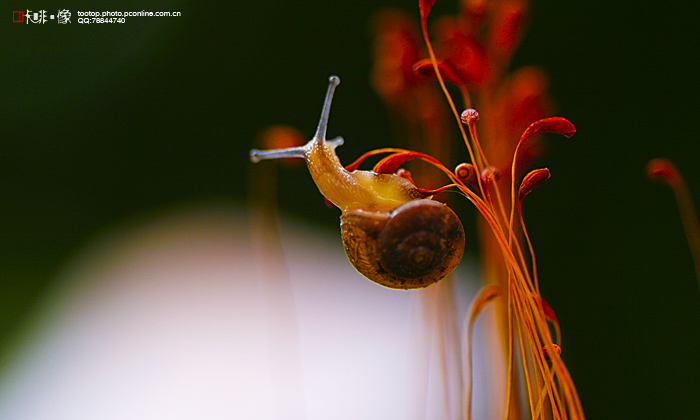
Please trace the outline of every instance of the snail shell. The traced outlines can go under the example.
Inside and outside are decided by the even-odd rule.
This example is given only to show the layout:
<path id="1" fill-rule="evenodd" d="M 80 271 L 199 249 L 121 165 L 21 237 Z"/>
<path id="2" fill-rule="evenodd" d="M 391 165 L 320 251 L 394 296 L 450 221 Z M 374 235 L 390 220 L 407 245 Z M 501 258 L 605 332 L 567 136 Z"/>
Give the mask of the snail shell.
<path id="1" fill-rule="evenodd" d="M 343 213 L 341 217 L 341 235 L 348 258 L 355 268 L 367 278 L 386 287 L 400 289 L 412 289 L 426 287 L 441 280 L 457 266 L 463 256 L 465 235 L 463 227 L 457 215 L 446 205 L 430 199 L 417 199 L 408 202 L 389 212 L 369 212 L 361 210 L 351 210 Z"/>
<path id="2" fill-rule="evenodd" d="M 332 97 L 340 81 L 335 75 L 329 79 L 329 84 L 319 124 L 315 135 L 305 146 L 265 151 L 253 149 L 250 153 L 251 162 L 257 162 L 264 159 L 291 158 L 303 158 L 315 183 L 326 199 L 341 210 L 341 235 L 348 258 L 358 271 L 370 280 L 389 288 L 406 289 L 422 288 L 441 280 L 455 268 L 461 259 L 464 248 L 464 231 L 458 216 L 444 204 L 425 198 L 425 193 L 419 191 L 411 181 L 398 175 L 359 170 L 349 171 L 342 166 L 334 150 L 344 142 L 341 137 L 327 142 L 326 135 Z"/>

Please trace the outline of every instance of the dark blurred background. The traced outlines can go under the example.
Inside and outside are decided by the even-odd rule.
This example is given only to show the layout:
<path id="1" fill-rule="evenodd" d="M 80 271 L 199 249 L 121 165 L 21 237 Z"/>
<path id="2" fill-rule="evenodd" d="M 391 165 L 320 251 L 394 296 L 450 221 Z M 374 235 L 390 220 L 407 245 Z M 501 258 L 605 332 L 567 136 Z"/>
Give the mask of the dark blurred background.
<path id="1" fill-rule="evenodd" d="M 224 197 L 245 202 L 247 153 L 259 130 L 270 124 L 287 123 L 313 135 L 329 75 L 338 74 L 342 80 L 334 104 L 328 135 L 343 135 L 347 144 L 338 150 L 342 162 L 349 162 L 366 150 L 391 144 L 386 111 L 368 83 L 371 60 L 369 22 L 373 14 L 385 7 L 397 7 L 418 16 L 417 1 L 362 0 L 350 2 L 260 0 L 255 2 L 173 1 L 125 2 L 5 2 L 0 12 L 1 66 L 0 220 L 0 351 L 21 328 L 42 292 L 86 240 L 120 222 L 176 204 Z M 577 385 L 588 418 L 698 418 L 700 382 L 700 291 L 671 189 L 647 180 L 643 170 L 649 158 L 670 157 L 685 175 L 697 201 L 700 197 L 699 150 L 695 130 L 700 116 L 698 66 L 698 4 L 673 0 L 662 3 L 532 0 L 528 30 L 512 65 L 538 65 L 547 71 L 559 114 L 571 120 L 579 131 L 572 139 L 546 138 L 547 153 L 538 166 L 549 166 L 553 178 L 528 199 L 524 211 L 537 253 L 543 294 L 556 312 L 563 329 L 563 353 Z M 13 10 L 169 10 L 183 13 L 177 18 L 127 18 L 124 24 L 79 25 L 74 12 L 69 25 L 11 23 Z M 286 168 L 279 184 L 282 210 L 330 227 L 337 226 L 337 211 L 325 207 L 306 170 Z M 432 15 L 454 13 L 456 1 L 439 0 Z M 467 222 L 476 214 L 466 209 Z"/>

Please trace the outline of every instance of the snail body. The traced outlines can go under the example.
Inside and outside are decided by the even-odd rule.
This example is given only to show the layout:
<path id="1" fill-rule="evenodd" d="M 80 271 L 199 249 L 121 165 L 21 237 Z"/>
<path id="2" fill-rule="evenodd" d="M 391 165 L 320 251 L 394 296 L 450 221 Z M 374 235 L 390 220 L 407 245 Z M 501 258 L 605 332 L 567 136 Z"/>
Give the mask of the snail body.
<path id="1" fill-rule="evenodd" d="M 464 250 L 464 230 L 456 214 L 444 204 L 427 198 L 411 181 L 398 175 L 359 170 L 349 171 L 342 166 L 335 152 L 335 148 L 344 143 L 341 137 L 329 141 L 325 139 L 332 98 L 339 81 L 335 75 L 329 79 L 329 85 L 320 121 L 315 135 L 305 146 L 267 151 L 251 150 L 250 157 L 253 163 L 263 159 L 286 158 L 303 158 L 315 183 L 325 198 L 341 210 L 341 234 L 346 253 L 353 266 L 368 279 L 390 288 L 407 289 L 422 288 L 439 281 L 452 271 L 460 261 Z"/>

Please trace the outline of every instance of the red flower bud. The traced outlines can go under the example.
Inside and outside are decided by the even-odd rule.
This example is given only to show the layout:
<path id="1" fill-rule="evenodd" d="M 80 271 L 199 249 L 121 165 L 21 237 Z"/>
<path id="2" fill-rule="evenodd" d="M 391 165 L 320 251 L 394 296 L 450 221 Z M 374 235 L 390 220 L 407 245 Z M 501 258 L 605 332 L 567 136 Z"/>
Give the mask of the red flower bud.
<path id="1" fill-rule="evenodd" d="M 469 108 L 463 111 L 461 115 L 461 119 L 462 123 L 469 125 L 471 125 L 475 123 L 479 118 L 479 113 L 474 109 Z"/>
<path id="2" fill-rule="evenodd" d="M 475 167 L 471 164 L 467 163 L 460 163 L 455 169 L 455 174 L 462 182 L 466 184 L 470 184 L 474 186 L 478 186 L 476 175 L 476 171 Z"/>

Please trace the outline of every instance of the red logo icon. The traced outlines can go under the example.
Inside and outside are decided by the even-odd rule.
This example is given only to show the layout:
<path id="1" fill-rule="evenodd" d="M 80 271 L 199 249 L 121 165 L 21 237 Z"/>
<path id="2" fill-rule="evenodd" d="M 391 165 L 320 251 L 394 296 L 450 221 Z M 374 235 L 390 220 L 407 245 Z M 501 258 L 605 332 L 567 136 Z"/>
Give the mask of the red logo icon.
<path id="1" fill-rule="evenodd" d="M 13 22 L 17 23 L 21 23 L 24 22 L 24 12 L 22 11 L 13 11 Z"/>

